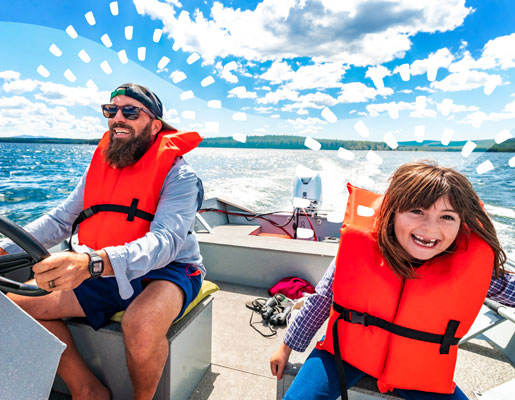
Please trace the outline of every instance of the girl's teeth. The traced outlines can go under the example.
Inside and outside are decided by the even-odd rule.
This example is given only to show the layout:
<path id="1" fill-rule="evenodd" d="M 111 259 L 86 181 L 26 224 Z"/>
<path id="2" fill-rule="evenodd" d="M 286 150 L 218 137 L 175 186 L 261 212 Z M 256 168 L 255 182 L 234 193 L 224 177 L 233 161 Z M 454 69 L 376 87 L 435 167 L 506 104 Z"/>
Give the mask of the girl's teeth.
<path id="1" fill-rule="evenodd" d="M 415 242 L 420 245 L 427 247 L 433 247 L 436 243 L 437 240 L 431 240 L 427 241 L 420 237 L 415 235 L 412 235 L 414 239 Z"/>

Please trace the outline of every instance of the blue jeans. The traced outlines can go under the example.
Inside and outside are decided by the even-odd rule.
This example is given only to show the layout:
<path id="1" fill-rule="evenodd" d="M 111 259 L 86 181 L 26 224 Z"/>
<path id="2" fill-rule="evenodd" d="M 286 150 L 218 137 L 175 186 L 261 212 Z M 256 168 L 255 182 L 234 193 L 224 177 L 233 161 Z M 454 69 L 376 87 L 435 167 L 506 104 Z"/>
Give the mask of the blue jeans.
<path id="1" fill-rule="evenodd" d="M 339 378 L 334 357 L 331 353 L 321 350 L 315 348 L 311 353 L 298 373 L 286 394 L 283 400 L 332 400 L 337 399 L 340 395 Z M 410 400 L 468 400 L 465 395 L 457 386 L 453 394 L 442 394 L 412 390 L 396 389 L 396 391 L 402 398 Z M 365 375 L 365 373 L 343 361 L 345 375 L 348 389 L 353 386 Z"/>

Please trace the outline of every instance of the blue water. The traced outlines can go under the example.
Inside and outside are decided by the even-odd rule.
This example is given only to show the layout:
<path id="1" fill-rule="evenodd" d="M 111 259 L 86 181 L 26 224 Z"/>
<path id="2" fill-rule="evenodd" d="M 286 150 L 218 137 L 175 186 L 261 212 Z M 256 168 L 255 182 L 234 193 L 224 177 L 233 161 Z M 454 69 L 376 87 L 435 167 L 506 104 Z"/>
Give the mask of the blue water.
<path id="1" fill-rule="evenodd" d="M 347 195 L 345 185 L 347 181 L 359 186 L 380 192 L 386 189 L 388 176 L 401 164 L 410 160 L 433 159 L 442 165 L 455 167 L 469 178 L 494 221 L 500 240 L 511 259 L 515 259 L 515 169 L 509 167 L 508 162 L 514 153 L 477 153 L 465 158 L 460 153 L 442 152 L 377 152 L 384 160 L 378 167 L 366 160 L 367 151 L 355 151 L 355 160 L 347 161 L 338 158 L 336 151 L 316 152 L 309 150 L 240 149 L 197 148 L 185 157 L 205 183 L 206 197 L 222 197 L 259 212 L 291 209 L 291 195 L 296 169 L 301 166 L 321 173 L 323 184 L 323 209 L 339 212 L 344 212 Z M 69 195 L 91 160 L 95 146 L 83 145 L 68 145 L 0 143 L 0 214 L 22 225 L 42 215 L 47 210 L 57 205 Z M 495 166 L 494 170 L 480 175 L 476 171 L 476 167 L 487 159 Z"/>

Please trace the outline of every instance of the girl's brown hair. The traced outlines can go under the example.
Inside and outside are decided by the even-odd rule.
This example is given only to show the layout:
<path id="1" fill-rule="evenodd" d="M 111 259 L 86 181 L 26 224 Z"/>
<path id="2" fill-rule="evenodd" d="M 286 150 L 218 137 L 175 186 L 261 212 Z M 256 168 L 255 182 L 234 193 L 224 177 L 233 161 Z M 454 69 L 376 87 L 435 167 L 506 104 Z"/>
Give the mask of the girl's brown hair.
<path id="1" fill-rule="evenodd" d="M 491 220 L 483 208 L 480 200 L 467 178 L 453 169 L 439 166 L 435 162 L 424 161 L 404 164 L 398 168 L 390 178 L 390 184 L 385 194 L 379 213 L 377 225 L 378 244 L 384 257 L 396 274 L 401 277 L 407 279 L 416 277 L 413 264 L 414 260 L 398 242 L 394 232 L 394 215 L 398 212 L 404 212 L 416 209 L 428 209 L 442 196 L 447 195 L 450 203 L 461 219 L 461 224 L 458 237 L 472 231 L 488 243 L 494 252 L 494 265 L 495 277 L 498 278 L 501 271 L 505 273 L 503 265 L 506 261 L 506 255 L 501 247 Z M 448 250 L 452 252 L 453 244 Z"/>

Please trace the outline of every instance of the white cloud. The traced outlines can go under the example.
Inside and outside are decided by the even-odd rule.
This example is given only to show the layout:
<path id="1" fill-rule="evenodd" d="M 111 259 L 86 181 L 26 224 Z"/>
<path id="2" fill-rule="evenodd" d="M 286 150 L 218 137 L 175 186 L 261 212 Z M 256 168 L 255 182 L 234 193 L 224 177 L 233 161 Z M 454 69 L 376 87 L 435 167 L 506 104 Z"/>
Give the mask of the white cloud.
<path id="1" fill-rule="evenodd" d="M 240 86 L 230 90 L 227 97 L 246 98 L 256 98 L 257 96 L 255 92 L 248 92 L 245 86 Z"/>
<path id="2" fill-rule="evenodd" d="M 500 121 L 512 119 L 515 119 L 515 100 L 505 105 L 502 112 L 495 112 L 488 114 L 480 111 L 476 111 L 472 113 L 467 115 L 464 119 L 457 122 L 468 124 L 475 125 L 473 124 L 480 125 L 484 121 Z"/>
<path id="3" fill-rule="evenodd" d="M 497 66 L 505 70 L 511 68 L 515 67 L 515 33 L 510 34 L 512 35 L 503 36 L 489 41 L 485 46 L 481 57 L 478 63 L 486 68 L 490 68 Z"/>
<path id="4" fill-rule="evenodd" d="M 5 93 L 21 94 L 28 93 L 32 93 L 35 99 L 43 101 L 50 104 L 68 106 L 89 106 L 96 110 L 99 110 L 99 105 L 109 101 L 109 91 L 100 91 L 94 86 L 88 85 L 84 87 L 79 86 L 75 87 L 49 82 L 44 82 L 28 79 L 19 79 L 20 74 L 13 71 L 5 71 L 4 77 L 9 80 L 3 84 L 2 88 Z"/>
<path id="5" fill-rule="evenodd" d="M 20 76 L 20 73 L 12 70 L 7 70 L 5 71 L 1 71 L 0 74 L 0 78 L 5 80 L 7 81 L 14 80 L 18 80 Z"/>
<path id="6" fill-rule="evenodd" d="M 276 104 L 281 101 L 286 100 L 294 101 L 298 100 L 299 96 L 298 92 L 290 89 L 285 88 L 281 88 L 276 91 L 272 92 L 268 92 L 265 96 L 257 99 L 258 104 Z"/>
<path id="7" fill-rule="evenodd" d="M 272 107 L 254 107 L 254 110 L 259 113 L 272 113 L 275 109 Z"/>
<path id="8" fill-rule="evenodd" d="M 471 106 L 461 105 L 455 104 L 452 99 L 445 99 L 441 102 L 436 105 L 438 110 L 442 115 L 446 116 L 450 114 L 461 112 L 470 112 L 479 111 L 479 107 L 475 106 Z"/>
<path id="9" fill-rule="evenodd" d="M 367 86 L 359 82 L 353 82 L 346 84 L 341 84 L 342 90 L 337 98 L 322 92 L 316 92 L 300 95 L 298 91 L 290 89 L 288 84 L 275 91 L 267 93 L 264 97 L 258 98 L 257 102 L 261 104 L 276 104 L 282 101 L 289 101 L 293 103 L 287 104 L 282 107 L 281 111 L 291 111 L 312 108 L 319 109 L 325 107 L 330 107 L 340 103 L 354 103 L 365 102 L 375 98 L 379 95 L 384 96 L 393 94 L 392 88 L 385 88 L 378 90 Z"/>
<path id="10" fill-rule="evenodd" d="M 325 93 L 317 92 L 315 93 L 309 93 L 305 95 L 299 96 L 296 102 L 289 104 L 287 104 L 280 109 L 283 111 L 292 111 L 298 109 L 304 109 L 311 108 L 320 109 L 326 107 L 335 105 L 339 102 L 335 98 Z"/>
<path id="11" fill-rule="evenodd" d="M 410 117 L 417 118 L 433 118 L 437 116 L 437 112 L 436 111 L 431 109 L 424 108 L 422 109 L 417 109 L 414 111 L 410 112 Z"/>
<path id="12" fill-rule="evenodd" d="M 177 126 L 176 125 L 181 123 L 181 120 L 176 109 L 165 109 L 163 113 L 163 119 L 168 123 L 177 128 Z"/>
<path id="13" fill-rule="evenodd" d="M 165 109 L 163 114 L 163 118 L 173 118 L 177 116 L 178 116 L 178 111 L 175 109 Z"/>
<path id="14" fill-rule="evenodd" d="M 6 98 L 4 97 L 0 98 L 0 108 L 2 108 L 2 113 L 0 116 L 0 131 L 6 136 L 27 134 L 30 135 L 38 135 L 56 137 L 64 137 L 93 138 L 99 137 L 106 129 L 106 123 L 99 118 L 88 116 L 78 117 L 68 112 L 68 110 L 62 106 L 52 107 L 40 102 L 33 102 L 24 97 L 17 96 Z"/>
<path id="15" fill-rule="evenodd" d="M 379 95 L 385 96 L 393 94 L 393 90 L 390 88 L 385 88 L 380 91 L 371 87 L 369 87 L 364 84 L 360 82 L 353 82 L 351 83 L 343 84 L 341 92 L 338 98 L 338 102 L 343 103 L 354 103 L 365 102 L 371 100 L 375 98 Z"/>
<path id="16" fill-rule="evenodd" d="M 3 91 L 7 93 L 11 92 L 17 94 L 21 94 L 34 91 L 38 86 L 40 82 L 29 79 L 19 80 L 21 79 L 11 79 L 4 83 L 2 87 Z"/>
<path id="17" fill-rule="evenodd" d="M 4 109 L 10 108 L 14 109 L 17 108 L 21 108 L 28 105 L 32 104 L 29 100 L 24 97 L 20 96 L 14 96 L 10 97 L 4 97 L 0 98 L 0 109 L 1 107 L 4 114 L 5 110 Z"/>
<path id="18" fill-rule="evenodd" d="M 437 91 L 431 88 L 427 87 L 416 86 L 415 90 L 422 91 L 430 93 L 434 93 Z"/>
<path id="19" fill-rule="evenodd" d="M 448 67 L 449 71 L 454 73 L 463 71 L 467 71 L 473 69 L 480 69 L 483 65 L 477 61 L 471 56 L 470 52 L 467 51 L 463 53 L 462 58 L 454 62 Z"/>
<path id="20" fill-rule="evenodd" d="M 462 58 L 449 66 L 449 72 L 456 72 L 465 71 L 473 69 L 487 69 L 500 68 L 504 70 L 515 67 L 515 32 L 513 34 L 496 38 L 488 41 L 484 47 L 481 55 L 476 61 L 468 51 L 464 53 Z"/>
<path id="21" fill-rule="evenodd" d="M 174 83 L 178 83 L 182 81 L 187 78 L 186 74 L 182 71 L 176 70 L 170 74 L 170 77 Z"/>
<path id="22" fill-rule="evenodd" d="M 317 131 L 321 131 L 327 123 L 319 118 L 310 117 L 305 119 L 301 118 L 291 119 L 286 120 L 295 128 L 296 133 L 307 134 L 312 134 Z"/>
<path id="23" fill-rule="evenodd" d="M 223 66 L 221 62 L 217 62 L 215 66 L 216 71 L 218 76 L 230 83 L 237 83 L 239 80 L 237 76 L 232 72 L 235 68 L 233 68 L 233 64 L 231 63 L 224 65 Z M 236 64 L 235 61 L 234 64 Z"/>
<path id="24" fill-rule="evenodd" d="M 354 65 L 377 65 L 402 56 L 412 45 L 410 38 L 420 32 L 432 33 L 452 30 L 463 23 L 464 19 L 473 9 L 466 7 L 464 0 L 402 0 L 379 2 L 372 0 L 351 1 L 319 0 L 306 1 L 302 0 L 264 0 L 256 5 L 255 9 L 232 9 L 215 0 L 208 16 L 198 10 L 191 14 L 183 9 L 177 16 L 176 5 L 172 3 L 165 4 L 156 0 L 147 0 L 138 4 L 142 11 L 163 22 L 163 31 L 174 39 L 175 47 L 187 52 L 198 52 L 206 63 L 213 64 L 216 58 L 232 56 L 258 61 L 288 59 L 299 57 L 314 57 L 315 61 L 333 61 Z"/>
<path id="25" fill-rule="evenodd" d="M 465 70 L 450 74 L 440 81 L 432 82 L 430 86 L 432 88 L 448 92 L 470 90 L 485 86 L 488 83 L 492 82 L 497 85 L 502 84 L 502 78 L 498 75 L 491 75 L 485 72 L 472 70 Z"/>
<path id="26" fill-rule="evenodd" d="M 385 67 L 381 65 L 379 66 L 369 67 L 366 72 L 365 77 L 368 78 L 372 79 L 373 82 L 377 89 L 380 90 L 384 89 L 384 86 L 383 77 L 391 75 L 391 72 Z"/>
<path id="27" fill-rule="evenodd" d="M 415 103 L 409 103 L 400 101 L 402 102 L 397 102 L 379 103 L 367 105 L 366 108 L 370 116 L 375 117 L 379 115 L 380 113 L 387 112 L 392 109 L 396 109 L 397 111 L 408 110 L 415 110 Z"/>
<path id="28" fill-rule="evenodd" d="M 220 125 L 219 122 L 215 121 L 210 121 L 212 122 L 205 122 L 204 126 L 201 131 L 202 133 L 209 134 L 215 134 L 219 133 L 220 129 Z"/>
<path id="29" fill-rule="evenodd" d="M 260 75 L 260 78 L 268 81 L 272 84 L 279 84 L 286 81 L 293 79 L 294 73 L 291 67 L 287 63 L 283 61 L 273 62 L 268 70 L 264 73 Z"/>
<path id="30" fill-rule="evenodd" d="M 466 116 L 461 122 L 471 124 L 473 127 L 478 128 L 481 126 L 484 121 L 488 118 L 487 114 L 481 111 L 476 111 Z"/>
<path id="31" fill-rule="evenodd" d="M 442 48 L 435 52 L 430 54 L 426 59 L 414 61 L 410 66 L 410 71 L 411 75 L 420 75 L 428 72 L 431 67 L 442 68 L 448 68 L 451 64 L 454 59 L 454 55 L 446 48 Z M 398 72 L 398 66 L 394 71 L 394 72 Z"/>
<path id="32" fill-rule="evenodd" d="M 510 103 L 509 103 L 504 107 L 504 111 L 513 115 L 515 115 L 515 100 Z"/>
<path id="33" fill-rule="evenodd" d="M 311 118 L 301 119 L 303 118 L 298 118 L 294 120 L 290 119 L 287 120 L 288 122 L 297 126 L 309 126 L 317 124 L 322 124 L 324 125 L 328 123 L 319 118 L 309 117 Z"/>
<path id="34" fill-rule="evenodd" d="M 73 106 L 77 105 L 84 106 L 88 106 L 96 110 L 100 110 L 100 104 L 109 102 L 110 93 L 107 91 L 99 91 L 89 87 L 74 87 L 48 82 L 46 82 L 41 84 L 39 88 L 40 92 L 39 94 L 35 94 L 35 98 L 39 100 L 43 100 L 51 104 L 69 106 Z"/>
<path id="35" fill-rule="evenodd" d="M 305 65 L 301 66 L 295 71 L 284 61 L 274 62 L 268 70 L 259 77 L 268 81 L 272 84 L 278 84 L 286 82 L 285 86 L 291 89 L 297 90 L 316 89 L 321 89 L 341 87 L 342 85 L 341 81 L 348 67 L 340 63 L 317 63 L 310 65 Z"/>
<path id="36" fill-rule="evenodd" d="M 313 65 L 308 65 L 302 66 L 296 70 L 292 82 L 287 85 L 287 86 L 293 89 L 301 90 L 312 89 L 321 89 L 342 87 L 341 81 L 348 67 L 346 67 L 340 63 L 316 63 Z"/>

